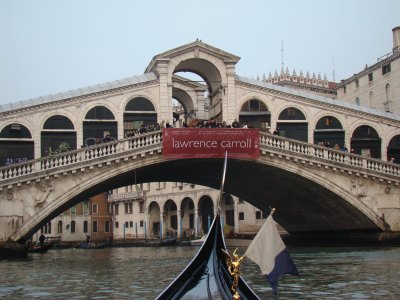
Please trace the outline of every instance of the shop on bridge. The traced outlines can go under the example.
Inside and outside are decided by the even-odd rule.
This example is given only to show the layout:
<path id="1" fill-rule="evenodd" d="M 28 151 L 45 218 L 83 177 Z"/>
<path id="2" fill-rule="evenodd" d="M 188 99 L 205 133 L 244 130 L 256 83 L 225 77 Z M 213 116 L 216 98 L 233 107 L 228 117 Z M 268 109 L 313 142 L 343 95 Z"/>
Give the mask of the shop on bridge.
<path id="1" fill-rule="evenodd" d="M 96 143 L 103 142 L 105 137 L 109 137 L 109 139 L 118 139 L 118 125 L 112 112 L 107 108 L 103 106 L 97 106 L 88 111 L 83 122 L 83 146 L 90 146 Z"/>
<path id="2" fill-rule="evenodd" d="M 30 132 L 23 124 L 14 123 L 5 127 L 0 133 L 0 166 L 5 166 L 20 163 L 26 162 L 28 160 L 34 159 L 34 141 L 32 140 L 32 136 Z"/>

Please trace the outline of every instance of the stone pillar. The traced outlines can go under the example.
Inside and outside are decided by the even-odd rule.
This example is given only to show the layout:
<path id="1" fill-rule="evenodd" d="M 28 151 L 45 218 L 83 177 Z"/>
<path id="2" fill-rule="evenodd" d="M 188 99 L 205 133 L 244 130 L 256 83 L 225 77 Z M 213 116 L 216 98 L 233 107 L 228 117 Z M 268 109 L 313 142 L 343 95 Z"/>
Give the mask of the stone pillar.
<path id="1" fill-rule="evenodd" d="M 157 61 L 157 72 L 159 76 L 159 91 L 158 114 L 158 120 L 160 124 L 163 121 L 169 121 L 170 124 L 173 124 L 172 110 L 172 79 L 168 73 L 168 67 L 169 59 L 161 59 Z"/>
<path id="2" fill-rule="evenodd" d="M 223 98 L 223 105 L 222 110 L 223 120 L 230 124 L 234 121 L 235 118 L 238 118 L 238 113 L 236 107 L 236 100 L 235 77 L 235 62 L 227 62 L 226 65 L 226 70 L 227 82 L 223 86 L 222 92 Z"/>
<path id="3" fill-rule="evenodd" d="M 196 98 L 197 105 L 197 109 L 196 114 L 194 117 L 194 118 L 199 119 L 206 119 L 204 107 L 205 102 L 204 95 L 204 89 L 202 88 L 195 88 L 197 99 Z"/>
<path id="4" fill-rule="evenodd" d="M 160 209 L 160 237 L 161 239 L 165 237 L 166 230 L 165 226 L 166 228 L 164 221 L 164 211 L 161 211 Z"/>
<path id="5" fill-rule="evenodd" d="M 234 231 L 235 233 L 239 233 L 239 213 L 238 209 L 239 203 L 239 199 L 236 197 L 234 197 Z"/>
<path id="6" fill-rule="evenodd" d="M 195 210 L 195 215 L 194 219 L 195 225 L 194 223 L 195 231 L 195 237 L 199 237 L 199 215 L 197 207 Z"/>
<path id="7" fill-rule="evenodd" d="M 179 209 L 177 212 L 177 231 L 178 229 L 177 236 L 178 238 L 182 238 L 182 227 L 181 212 Z"/>

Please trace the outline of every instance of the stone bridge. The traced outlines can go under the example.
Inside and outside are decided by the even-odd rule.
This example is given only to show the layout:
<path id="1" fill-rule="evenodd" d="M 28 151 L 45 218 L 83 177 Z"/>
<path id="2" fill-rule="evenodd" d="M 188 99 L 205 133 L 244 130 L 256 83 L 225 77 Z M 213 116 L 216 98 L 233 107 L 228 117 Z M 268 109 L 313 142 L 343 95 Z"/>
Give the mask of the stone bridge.
<path id="1" fill-rule="evenodd" d="M 385 234 L 400 231 L 400 169 L 399 165 L 265 133 L 260 134 L 260 157 L 255 160 L 228 159 L 227 175 L 224 191 L 245 200 L 264 211 L 269 211 L 270 207 L 277 208 L 276 219 L 290 234 L 319 233 L 353 233 L 357 232 Z M 133 137 L 87 147 L 6 167 L 0 168 L 0 241 L 12 240 L 22 242 L 27 239 L 46 222 L 87 197 L 112 189 L 135 183 L 165 181 L 193 183 L 219 189 L 223 163 L 222 159 L 166 159 L 162 154 L 162 131 L 157 131 Z"/>

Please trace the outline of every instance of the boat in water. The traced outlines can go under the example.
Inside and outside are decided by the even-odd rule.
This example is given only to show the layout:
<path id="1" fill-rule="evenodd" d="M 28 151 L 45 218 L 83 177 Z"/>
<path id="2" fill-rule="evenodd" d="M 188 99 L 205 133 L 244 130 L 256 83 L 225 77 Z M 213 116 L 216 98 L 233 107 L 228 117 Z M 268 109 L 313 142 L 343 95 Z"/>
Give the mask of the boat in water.
<path id="1" fill-rule="evenodd" d="M 198 300 L 205 299 L 221 299 L 226 300 L 230 299 L 253 300 L 260 299 L 241 277 L 238 266 L 243 257 L 241 257 L 236 266 L 231 262 L 238 257 L 234 252 L 233 259 L 229 254 L 226 247 L 220 217 L 220 213 L 218 209 L 208 234 L 194 258 L 166 289 L 158 295 L 157 300 L 182 299 L 194 299 Z M 225 161 L 221 187 L 220 199 L 222 198 L 223 186 L 224 185 L 227 157 L 225 155 Z"/>
<path id="2" fill-rule="evenodd" d="M 28 248 L 27 252 L 30 253 L 44 253 L 46 252 L 54 246 L 54 242 L 49 242 L 51 243 L 46 243 L 42 245 L 32 245 L 32 246 Z"/>
<path id="3" fill-rule="evenodd" d="M 221 227 L 220 214 L 218 213 L 215 217 L 206 239 L 199 250 L 196 255 L 190 263 L 176 278 L 156 299 L 160 300 L 171 299 L 194 299 L 198 300 L 203 299 L 232 299 L 235 293 L 232 289 L 234 279 L 230 273 L 226 260 L 226 253 L 227 251 Z M 237 292 L 242 300 L 249 299 L 255 300 L 260 299 L 240 276 L 238 283 Z"/>
<path id="4" fill-rule="evenodd" d="M 88 242 L 83 242 L 79 243 L 79 248 L 84 249 L 101 249 L 106 247 L 107 245 L 107 243 L 105 242 L 97 242 L 99 243 L 92 242 L 86 243 Z"/>

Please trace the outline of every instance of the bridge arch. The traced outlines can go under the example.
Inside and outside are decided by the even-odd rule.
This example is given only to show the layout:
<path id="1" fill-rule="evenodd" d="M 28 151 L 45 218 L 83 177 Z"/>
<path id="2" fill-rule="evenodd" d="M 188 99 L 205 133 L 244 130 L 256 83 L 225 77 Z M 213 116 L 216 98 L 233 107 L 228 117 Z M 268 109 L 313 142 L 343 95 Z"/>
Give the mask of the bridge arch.
<path id="1" fill-rule="evenodd" d="M 128 99 L 125 105 L 123 112 L 123 133 L 126 138 L 128 132 L 132 130 L 136 130 L 140 128 L 143 123 L 145 125 L 157 123 L 157 111 L 153 101 L 152 100 L 142 96 L 136 96 Z"/>
<path id="2" fill-rule="evenodd" d="M 271 113 L 266 103 L 259 97 L 250 97 L 252 98 L 247 97 L 247 99 L 241 103 L 239 111 L 239 120 L 242 124 L 246 124 L 253 127 L 265 129 L 266 125 L 271 123 Z"/>
<path id="3" fill-rule="evenodd" d="M 400 133 L 399 135 L 397 130 L 396 134 L 397 133 L 396 135 L 392 135 L 391 138 L 388 138 L 387 147 L 387 156 L 389 162 L 391 158 L 393 161 L 395 163 L 400 163 Z"/>
<path id="4" fill-rule="evenodd" d="M 181 72 L 192 72 L 201 77 L 205 82 L 208 87 L 209 94 L 212 94 L 220 88 L 220 86 L 226 84 L 226 79 L 224 74 L 226 73 L 225 66 L 221 61 L 212 56 L 206 55 L 201 51 L 198 52 L 198 58 L 192 51 L 186 53 L 171 60 L 168 66 L 168 78 L 169 82 L 173 82 L 172 81 L 173 74 Z"/>
<path id="5" fill-rule="evenodd" d="M 118 121 L 116 118 L 114 113 L 107 106 L 103 105 L 97 105 L 88 109 L 82 122 L 82 132 L 83 138 L 82 145 L 89 146 L 106 137 L 106 136 L 110 136 L 115 139 L 119 138 L 118 137 Z"/>

